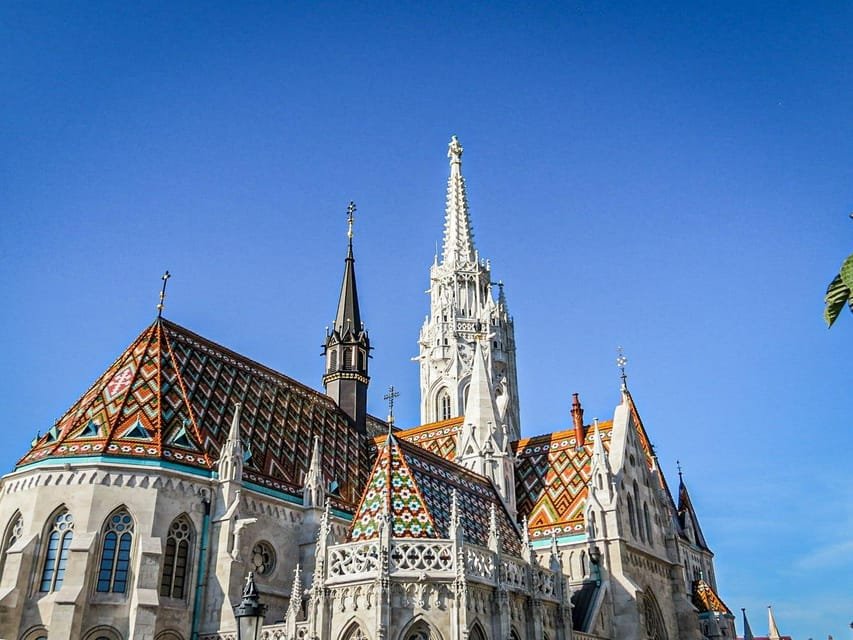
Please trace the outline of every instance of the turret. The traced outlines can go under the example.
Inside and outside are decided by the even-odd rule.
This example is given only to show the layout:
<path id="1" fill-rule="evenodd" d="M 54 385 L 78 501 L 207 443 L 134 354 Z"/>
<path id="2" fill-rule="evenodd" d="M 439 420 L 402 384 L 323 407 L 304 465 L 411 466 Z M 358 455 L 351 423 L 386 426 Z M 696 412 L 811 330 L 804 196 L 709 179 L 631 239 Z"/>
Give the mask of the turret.
<path id="1" fill-rule="evenodd" d="M 356 284 L 353 248 L 353 227 L 355 204 L 351 202 L 348 208 L 348 247 L 336 318 L 331 331 L 327 331 L 324 353 L 326 360 L 326 369 L 323 382 L 327 395 L 334 399 L 340 408 L 350 416 L 357 431 L 366 434 L 367 390 L 369 382 L 368 365 L 370 346 L 368 335 L 361 320 Z"/>

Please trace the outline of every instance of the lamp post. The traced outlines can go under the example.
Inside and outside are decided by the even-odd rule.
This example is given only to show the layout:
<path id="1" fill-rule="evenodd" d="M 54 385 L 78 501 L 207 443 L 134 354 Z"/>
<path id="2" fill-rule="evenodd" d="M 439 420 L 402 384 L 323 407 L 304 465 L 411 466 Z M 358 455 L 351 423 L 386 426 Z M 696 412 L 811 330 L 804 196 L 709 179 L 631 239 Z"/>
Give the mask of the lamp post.
<path id="1" fill-rule="evenodd" d="M 237 640 L 260 640 L 263 623 L 267 605 L 260 603 L 258 592 L 254 581 L 253 572 L 248 572 L 240 604 L 234 608 L 235 616 L 237 620 Z"/>

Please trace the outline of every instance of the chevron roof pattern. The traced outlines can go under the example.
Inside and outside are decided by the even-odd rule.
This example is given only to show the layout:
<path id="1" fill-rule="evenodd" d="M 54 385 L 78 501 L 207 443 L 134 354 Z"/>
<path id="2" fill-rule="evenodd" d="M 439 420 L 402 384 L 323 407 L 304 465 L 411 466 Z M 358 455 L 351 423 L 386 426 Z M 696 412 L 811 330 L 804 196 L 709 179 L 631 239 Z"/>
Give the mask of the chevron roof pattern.
<path id="1" fill-rule="evenodd" d="M 517 459 L 516 474 L 516 488 L 517 506 L 519 513 L 527 514 L 530 536 L 532 540 L 550 536 L 552 532 L 558 535 L 584 533 L 584 510 L 590 473 L 590 463 L 593 446 L 593 430 L 586 427 L 584 441 L 579 448 L 573 429 L 521 440 L 514 444 Z M 609 451 L 613 421 L 598 423 L 604 447 Z"/>
<path id="2" fill-rule="evenodd" d="M 733 615 L 708 582 L 701 578 L 693 582 L 692 603 L 696 606 L 700 613 L 712 612 L 726 614 L 730 616 Z"/>
<path id="3" fill-rule="evenodd" d="M 392 521 L 392 534 L 396 537 L 427 538 L 444 538 L 448 537 L 453 490 L 457 492 L 457 507 L 465 541 L 482 546 L 488 546 L 491 510 L 494 505 L 502 551 L 518 556 L 521 550 L 520 536 L 492 484 L 485 478 L 465 468 L 431 453 L 395 435 L 389 448 L 383 441 L 378 444 L 380 449 L 367 486 L 354 518 L 350 533 L 351 541 L 372 539 L 379 536 L 379 522 L 385 508 L 390 510 Z"/>
<path id="4" fill-rule="evenodd" d="M 109 456 L 166 461 L 212 473 L 226 438 L 236 402 L 242 403 L 241 432 L 247 451 L 243 479 L 274 489 L 299 494 L 310 461 L 313 436 L 320 436 L 327 481 L 335 480 L 340 488 L 340 508 L 353 509 L 364 485 L 370 464 L 367 437 L 359 435 L 349 424 L 349 418 L 327 396 L 199 336 L 160 317 L 142 333 L 73 406 L 35 444 L 19 462 L 19 466 L 48 459 L 82 456 Z"/>
<path id="5" fill-rule="evenodd" d="M 443 421 L 425 424 L 417 427 L 395 433 L 395 436 L 416 444 L 422 448 L 449 461 L 454 461 L 456 456 L 457 436 L 461 431 L 464 418 L 461 416 Z"/>

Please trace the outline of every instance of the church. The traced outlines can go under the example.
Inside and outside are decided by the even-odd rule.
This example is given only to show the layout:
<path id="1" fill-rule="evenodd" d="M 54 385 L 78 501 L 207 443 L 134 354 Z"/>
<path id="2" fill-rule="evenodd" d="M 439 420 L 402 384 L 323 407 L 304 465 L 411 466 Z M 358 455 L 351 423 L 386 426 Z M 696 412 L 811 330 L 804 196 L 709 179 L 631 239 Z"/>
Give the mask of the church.
<path id="1" fill-rule="evenodd" d="M 370 339 L 358 300 L 351 204 L 343 276 L 334 325 L 326 331 L 322 393 L 158 315 L 53 426 L 49 424 L 0 483 L 0 638 L 7 640 L 236 640 L 240 599 L 259 600 L 266 608 L 260 637 L 270 640 L 693 640 L 735 638 L 734 616 L 718 595 L 713 556 L 682 477 L 673 492 L 658 463 L 651 437 L 624 377 L 611 420 L 586 422 L 580 396 L 571 397 L 571 423 L 559 432 L 522 436 L 514 326 L 503 285 L 493 281 L 490 264 L 475 247 L 459 141 L 453 136 L 448 148 L 449 169 L 442 250 L 429 269 L 430 310 L 418 335 L 421 425 L 404 429 L 368 413 Z"/>

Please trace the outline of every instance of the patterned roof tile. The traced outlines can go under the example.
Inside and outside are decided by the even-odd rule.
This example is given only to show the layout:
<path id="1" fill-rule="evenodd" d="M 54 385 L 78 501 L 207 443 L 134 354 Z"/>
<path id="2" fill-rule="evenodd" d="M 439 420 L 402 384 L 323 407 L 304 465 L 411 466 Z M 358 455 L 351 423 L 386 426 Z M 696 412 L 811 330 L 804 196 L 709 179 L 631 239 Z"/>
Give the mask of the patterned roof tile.
<path id="1" fill-rule="evenodd" d="M 164 460 L 213 472 L 232 419 L 235 403 L 242 402 L 241 431 L 248 450 L 243 479 L 277 490 L 298 494 L 310 461 L 313 436 L 321 437 L 323 462 L 329 480 L 336 480 L 340 488 L 338 507 L 353 510 L 369 470 L 368 437 L 359 435 L 332 399 L 277 372 L 203 338 L 161 317 L 145 330 L 70 409 L 45 433 L 19 462 L 19 466 L 48 459 L 98 455 Z"/>

